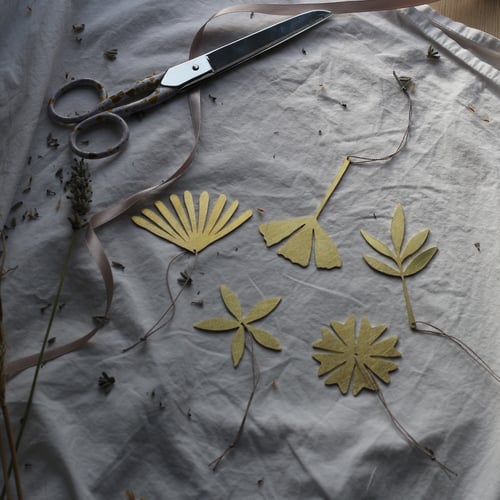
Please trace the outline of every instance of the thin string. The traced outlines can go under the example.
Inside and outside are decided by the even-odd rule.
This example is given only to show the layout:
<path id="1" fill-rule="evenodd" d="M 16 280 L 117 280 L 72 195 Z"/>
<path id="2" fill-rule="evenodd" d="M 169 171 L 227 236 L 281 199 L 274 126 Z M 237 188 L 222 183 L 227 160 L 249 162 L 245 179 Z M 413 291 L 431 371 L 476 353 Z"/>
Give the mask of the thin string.
<path id="1" fill-rule="evenodd" d="M 451 341 L 456 345 L 475 362 L 482 368 L 492 377 L 498 382 L 500 383 L 500 376 L 487 364 L 485 360 L 463 341 L 456 337 L 445 332 L 441 329 L 429 323 L 421 321 L 416 321 L 417 326 L 413 331 L 418 333 L 443 337 Z M 418 323 L 432 329 L 433 330 L 418 328 Z"/>
<path id="2" fill-rule="evenodd" d="M 221 455 L 210 463 L 209 466 L 215 472 L 220 463 L 226 456 L 238 443 L 243 433 L 244 428 L 249 412 L 260 378 L 260 372 L 255 358 L 253 337 L 245 330 L 246 339 L 245 340 L 245 348 L 249 351 L 251 358 L 252 382 L 252 388 L 246 407 L 243 417 L 237 432 L 233 440 L 226 448 Z M 248 344 L 247 341 L 248 337 L 250 339 Z"/>
<path id="3" fill-rule="evenodd" d="M 413 113 L 413 104 L 407 87 L 410 81 L 403 83 L 397 75 L 395 71 L 393 71 L 393 75 L 407 99 L 408 101 L 408 121 L 402 137 L 395 151 L 387 155 L 379 157 L 370 157 L 353 155 L 349 155 L 352 164 L 362 164 L 385 161 L 393 159 L 397 155 L 405 148 L 409 137 Z"/>

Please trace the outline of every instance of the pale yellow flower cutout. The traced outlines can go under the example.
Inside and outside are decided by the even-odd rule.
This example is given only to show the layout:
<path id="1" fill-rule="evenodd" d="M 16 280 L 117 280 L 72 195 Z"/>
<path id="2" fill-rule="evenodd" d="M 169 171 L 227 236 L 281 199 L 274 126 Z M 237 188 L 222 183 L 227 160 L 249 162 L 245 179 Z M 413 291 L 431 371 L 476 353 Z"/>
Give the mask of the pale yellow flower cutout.
<path id="1" fill-rule="evenodd" d="M 387 359 L 401 357 L 400 353 L 395 347 L 398 341 L 398 336 L 392 336 L 376 342 L 386 330 L 386 325 L 371 326 L 367 318 L 362 316 L 358 337 L 356 334 L 356 316 L 352 315 L 343 323 L 335 321 L 330 322 L 331 329 L 325 327 L 322 331 L 322 339 L 314 343 L 312 347 L 327 352 L 314 354 L 312 358 L 320 363 L 318 376 L 329 374 L 325 381 L 325 385 L 337 385 L 344 396 L 348 392 L 352 381 L 352 392 L 355 397 L 361 390 L 366 389 L 378 391 L 378 385 L 372 375 L 374 375 L 387 384 L 390 382 L 390 372 L 398 369 L 397 364 Z"/>
<path id="2" fill-rule="evenodd" d="M 225 332 L 233 330 L 237 330 L 232 340 L 232 345 L 231 349 L 233 364 L 235 368 L 238 366 L 243 356 L 245 347 L 245 333 L 248 332 L 257 343 L 266 348 L 277 351 L 281 351 L 281 346 L 278 340 L 271 334 L 254 326 L 253 323 L 267 316 L 278 306 L 281 301 L 281 297 L 274 297 L 261 301 L 252 308 L 249 313 L 243 316 L 242 308 L 238 298 L 227 286 L 221 285 L 220 290 L 221 297 L 227 309 L 233 318 L 216 317 L 196 323 L 194 327 L 202 330 L 214 332 Z"/>
<path id="3" fill-rule="evenodd" d="M 162 201 L 156 201 L 154 204 L 158 212 L 148 208 L 141 210 L 142 216 L 132 216 L 133 222 L 140 227 L 192 253 L 196 254 L 211 244 L 235 230 L 249 219 L 252 215 L 252 210 L 246 210 L 237 217 L 232 219 L 239 206 L 239 202 L 235 200 L 224 210 L 228 198 L 221 193 L 210 210 L 210 195 L 205 191 L 200 194 L 198 204 L 198 215 L 191 191 L 184 191 L 184 206 L 179 196 L 174 194 L 170 196 L 170 202 L 174 211 L 173 213 Z"/>
<path id="4" fill-rule="evenodd" d="M 346 158 L 342 166 L 319 206 L 312 216 L 273 221 L 261 224 L 258 228 L 268 247 L 273 246 L 289 238 L 283 246 L 279 248 L 277 253 L 295 264 L 305 267 L 310 263 L 313 247 L 316 267 L 322 269 L 333 269 L 342 265 L 342 260 L 333 241 L 319 223 L 318 218 L 338 185 L 350 164 L 350 159 Z"/>

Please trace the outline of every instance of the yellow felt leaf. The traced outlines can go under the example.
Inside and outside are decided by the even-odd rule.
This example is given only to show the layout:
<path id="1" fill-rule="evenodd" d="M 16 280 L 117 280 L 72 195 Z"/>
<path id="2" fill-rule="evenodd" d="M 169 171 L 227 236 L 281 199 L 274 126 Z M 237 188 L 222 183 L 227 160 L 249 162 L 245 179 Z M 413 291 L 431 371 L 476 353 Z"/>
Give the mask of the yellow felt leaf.
<path id="1" fill-rule="evenodd" d="M 227 318 L 217 317 L 195 323 L 194 326 L 195 328 L 208 331 L 227 331 L 232 330 L 240 326 L 240 322 L 236 320 L 231 318 Z"/>
<path id="2" fill-rule="evenodd" d="M 401 203 L 396 206 L 395 212 L 393 216 L 391 227 L 391 234 L 392 240 L 396 253 L 396 255 L 400 255 L 401 249 L 403 243 L 405 231 L 405 221 L 403 209 Z"/>
<path id="3" fill-rule="evenodd" d="M 144 217 L 136 216 L 132 217 L 133 222 L 144 229 L 176 245 L 193 253 L 197 253 L 216 241 L 235 230 L 252 216 L 252 210 L 247 210 L 236 218 L 232 219 L 238 207 L 239 203 L 235 200 L 223 215 L 222 212 L 226 202 L 226 195 L 220 195 L 209 214 L 209 195 L 205 191 L 200 194 L 198 205 L 198 215 L 192 193 L 185 190 L 183 202 L 176 194 L 170 195 L 170 201 L 174 209 L 174 213 L 161 201 L 154 202 L 159 214 L 147 208 L 142 211 Z"/>
<path id="4" fill-rule="evenodd" d="M 318 269 L 331 269 L 342 266 L 342 260 L 333 241 L 326 232 L 321 227 L 318 222 L 314 227 L 314 248 L 315 264 Z"/>
<path id="5" fill-rule="evenodd" d="M 291 219 L 281 220 L 264 223 L 259 226 L 259 230 L 263 237 L 267 246 L 273 246 L 288 237 L 300 228 L 304 226 L 311 217 L 300 217 Z"/>
<path id="6" fill-rule="evenodd" d="M 231 314 L 240 322 L 242 321 L 242 310 L 241 305 L 237 297 L 227 286 L 221 285 L 220 288 L 220 293 L 223 301 L 226 307 Z"/>
<path id="7" fill-rule="evenodd" d="M 244 318 L 243 321 L 246 324 L 259 320 L 270 314 L 279 304 L 281 301 L 281 297 L 271 297 L 273 298 L 266 299 L 260 302 L 255 306 L 252 309 Z"/>
<path id="8" fill-rule="evenodd" d="M 424 229 L 410 238 L 403 251 L 401 255 L 401 263 L 407 258 L 417 252 L 424 244 L 430 232 L 430 229 Z"/>
<path id="9" fill-rule="evenodd" d="M 393 252 L 383 243 L 364 230 L 361 230 L 360 232 L 362 236 L 369 245 L 375 250 L 379 253 L 385 256 L 390 258 L 395 261 L 397 261 L 397 259 Z"/>
<path id="10" fill-rule="evenodd" d="M 252 335 L 255 340 L 262 346 L 274 350 L 279 351 L 282 349 L 280 344 L 278 340 L 273 336 L 269 333 L 263 330 L 257 328 L 251 325 L 245 325 L 248 330 Z"/>
<path id="11" fill-rule="evenodd" d="M 386 329 L 385 325 L 371 326 L 367 318 L 363 317 L 358 335 L 356 335 L 356 323 L 355 318 L 352 314 L 344 323 L 334 321 L 330 323 L 332 330 L 322 329 L 322 340 L 314 343 L 312 347 L 332 352 L 314 353 L 313 358 L 321 364 L 317 376 L 328 375 L 325 381 L 325 385 L 337 385 L 343 394 L 347 393 L 352 381 L 352 393 L 356 396 L 362 389 L 379 390 L 372 373 L 385 383 L 390 383 L 389 373 L 397 369 L 397 364 L 387 358 L 400 357 L 400 353 L 395 348 L 398 339 L 395 335 L 376 342 Z"/>
<path id="12" fill-rule="evenodd" d="M 244 327 L 240 326 L 237 331 L 235 335 L 233 336 L 231 348 L 233 364 L 236 369 L 241 360 L 244 353 L 245 345 L 245 334 Z"/>
<path id="13" fill-rule="evenodd" d="M 368 265 L 375 270 L 384 274 L 391 276 L 400 277 L 401 273 L 397 270 L 373 257 L 367 255 L 363 255 L 363 258 Z"/>
<path id="14" fill-rule="evenodd" d="M 292 262 L 300 265 L 305 268 L 309 263 L 312 250 L 313 228 L 311 222 L 314 223 L 314 219 L 310 219 L 310 221 L 289 238 L 287 242 L 278 250 L 278 254 L 286 258 Z"/>
<path id="15" fill-rule="evenodd" d="M 408 265 L 403 272 L 405 277 L 413 275 L 421 271 L 426 267 L 437 252 L 439 248 L 435 247 L 431 247 L 422 252 L 415 257 Z"/>

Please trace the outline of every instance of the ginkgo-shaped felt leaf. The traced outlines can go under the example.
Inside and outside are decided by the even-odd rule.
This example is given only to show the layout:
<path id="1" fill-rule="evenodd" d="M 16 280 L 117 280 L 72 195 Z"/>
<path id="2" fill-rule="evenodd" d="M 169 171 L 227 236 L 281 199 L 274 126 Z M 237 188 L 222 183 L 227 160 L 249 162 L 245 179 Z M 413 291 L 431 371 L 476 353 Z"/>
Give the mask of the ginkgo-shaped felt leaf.
<path id="1" fill-rule="evenodd" d="M 258 228 L 268 247 L 275 245 L 289 238 L 287 242 L 279 248 L 277 253 L 294 263 L 305 267 L 309 264 L 313 250 L 316 267 L 322 269 L 333 269 L 342 265 L 342 260 L 332 239 L 320 225 L 318 219 L 326 204 L 335 190 L 350 164 L 350 159 L 347 157 L 338 173 L 319 206 L 312 216 L 273 221 L 261 224 Z"/>
<path id="2" fill-rule="evenodd" d="M 252 215 L 252 210 L 247 210 L 232 220 L 239 205 L 239 201 L 234 201 L 224 210 L 228 198 L 221 193 L 210 210 L 209 203 L 209 194 L 205 191 L 200 194 L 197 214 L 193 197 L 190 191 L 184 191 L 184 206 L 178 195 L 170 195 L 170 202 L 174 210 L 174 213 L 161 201 L 156 201 L 154 204 L 158 212 L 148 208 L 142 209 L 142 216 L 133 216 L 132 219 L 135 224 L 148 231 L 192 253 L 197 253 L 216 241 L 233 231 L 249 219 Z"/>
<path id="3" fill-rule="evenodd" d="M 416 324 L 408 293 L 406 282 L 406 278 L 416 274 L 421 271 L 427 266 L 438 251 L 438 247 L 434 246 L 421 251 L 429 235 L 430 230 L 426 228 L 412 236 L 404 246 L 405 234 L 405 218 L 402 206 L 398 203 L 393 216 L 391 226 L 391 235 L 393 250 L 370 234 L 367 231 L 361 230 L 361 235 L 370 246 L 380 254 L 390 259 L 396 266 L 391 265 L 371 256 L 363 255 L 363 258 L 370 267 L 379 272 L 391 276 L 398 277 L 402 280 L 404 297 L 406 303 L 410 327 L 414 329 Z M 404 263 L 411 257 L 412 257 L 408 264 Z"/>
<path id="4" fill-rule="evenodd" d="M 249 313 L 243 316 L 242 308 L 238 298 L 226 285 L 220 285 L 220 291 L 221 297 L 226 308 L 233 318 L 217 317 L 202 321 L 194 324 L 195 328 L 207 331 L 216 332 L 222 332 L 236 330 L 235 336 L 233 336 L 231 349 L 233 364 L 235 368 L 238 366 L 243 356 L 245 347 L 245 332 L 249 333 L 257 343 L 266 348 L 277 351 L 281 351 L 281 346 L 278 340 L 271 334 L 254 326 L 253 323 L 267 316 L 278 306 L 281 301 L 281 297 L 274 297 L 263 300 L 254 306 Z"/>
<path id="5" fill-rule="evenodd" d="M 324 352 L 313 354 L 312 358 L 320 363 L 318 376 L 329 375 L 325 380 L 325 385 L 337 385 L 344 396 L 348 392 L 352 381 L 352 392 L 355 397 L 361 390 L 366 389 L 377 391 L 378 387 L 371 375 L 374 375 L 387 384 L 390 382 L 390 373 L 398 368 L 397 364 L 389 359 L 402 356 L 395 347 L 398 341 L 398 336 L 392 336 L 376 342 L 386 330 L 386 325 L 371 326 L 367 318 L 362 317 L 358 336 L 356 333 L 356 316 L 352 315 L 343 323 L 335 321 L 330 322 L 331 328 L 322 328 L 322 339 L 314 343 L 313 347 Z"/>

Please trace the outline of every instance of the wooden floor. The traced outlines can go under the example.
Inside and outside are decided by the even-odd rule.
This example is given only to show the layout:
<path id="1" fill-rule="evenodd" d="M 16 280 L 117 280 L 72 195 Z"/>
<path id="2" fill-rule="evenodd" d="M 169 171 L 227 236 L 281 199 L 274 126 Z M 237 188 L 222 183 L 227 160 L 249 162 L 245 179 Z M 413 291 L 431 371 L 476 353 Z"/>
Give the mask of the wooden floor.
<path id="1" fill-rule="evenodd" d="M 500 0 L 441 0 L 436 2 L 429 1 L 432 7 L 443 15 L 472 27 L 477 28 L 492 34 L 500 38 Z"/>

